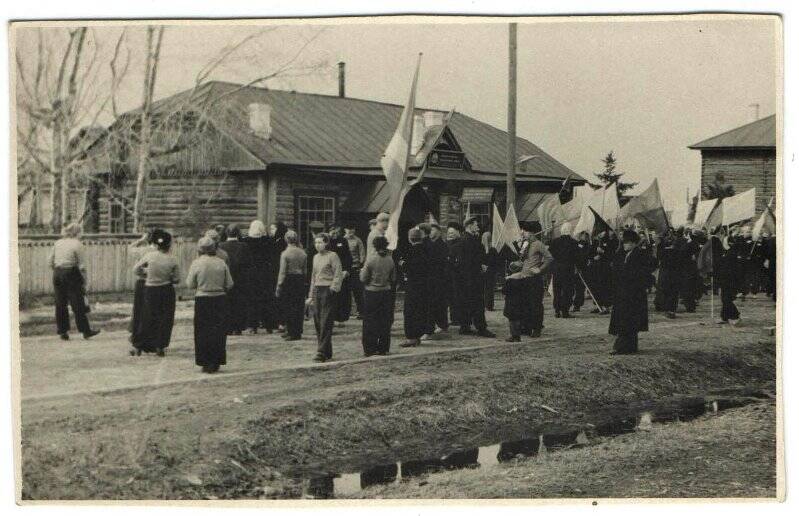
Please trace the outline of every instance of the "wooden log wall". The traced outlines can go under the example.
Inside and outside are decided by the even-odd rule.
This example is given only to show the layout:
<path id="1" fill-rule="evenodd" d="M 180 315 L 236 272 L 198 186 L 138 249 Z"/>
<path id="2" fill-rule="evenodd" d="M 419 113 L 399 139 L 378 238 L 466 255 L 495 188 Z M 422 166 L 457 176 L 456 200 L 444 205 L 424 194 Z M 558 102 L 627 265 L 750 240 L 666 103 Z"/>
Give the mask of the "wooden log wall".
<path id="1" fill-rule="evenodd" d="M 255 173 L 219 173 L 197 177 L 158 177 L 149 180 L 147 197 L 145 205 L 145 224 L 150 227 L 155 226 L 165 228 L 185 237 L 197 237 L 186 233 L 185 225 L 193 218 L 202 218 L 212 224 L 225 224 L 236 223 L 246 226 L 257 216 L 257 181 Z M 108 193 L 101 193 L 99 208 L 100 232 L 110 232 L 109 212 L 110 208 Z M 132 217 L 127 215 L 125 231 L 132 231 Z"/>
<path id="2" fill-rule="evenodd" d="M 722 184 L 731 185 L 737 195 L 752 188 L 756 188 L 756 214 L 761 213 L 772 197 L 776 195 L 776 155 L 774 149 L 768 150 L 702 150 L 702 163 L 701 182 L 703 194 L 708 186 L 717 182 L 717 178 L 723 178 Z"/>

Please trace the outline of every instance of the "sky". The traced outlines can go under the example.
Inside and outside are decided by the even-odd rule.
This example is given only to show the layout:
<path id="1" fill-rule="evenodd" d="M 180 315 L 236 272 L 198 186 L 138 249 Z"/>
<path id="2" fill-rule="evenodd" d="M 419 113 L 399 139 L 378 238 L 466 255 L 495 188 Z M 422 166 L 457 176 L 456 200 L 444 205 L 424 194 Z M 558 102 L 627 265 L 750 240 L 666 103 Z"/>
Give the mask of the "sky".
<path id="1" fill-rule="evenodd" d="M 559 18 L 520 22 L 518 30 L 518 87 L 517 132 L 587 179 L 602 169 L 601 159 L 612 149 L 625 181 L 638 182 L 637 194 L 657 178 L 668 210 L 685 201 L 687 189 L 692 197 L 699 187 L 700 155 L 686 146 L 754 120 L 758 103 L 760 117 L 775 113 L 777 102 L 777 35 L 780 28 L 773 17 L 717 19 L 701 16 L 678 20 L 621 18 L 587 21 Z M 343 25 L 317 19 L 313 25 L 260 26 L 203 25 L 166 27 L 155 97 L 164 96 L 192 87 L 199 70 L 228 46 L 250 35 L 254 37 L 213 73 L 211 78 L 245 83 L 291 61 L 289 76 L 268 82 L 268 87 L 327 94 L 337 94 L 336 62 L 345 61 L 347 96 L 402 104 L 406 100 L 417 53 L 423 53 L 416 105 L 445 110 L 452 108 L 503 129 L 507 128 L 508 24 L 503 21 L 474 23 L 474 18 L 455 23 L 408 22 L 400 18 L 385 18 L 376 23 L 351 18 Z M 130 50 L 130 66 L 118 96 L 121 111 L 140 105 L 145 28 L 128 27 L 123 48 Z M 96 87 L 108 91 L 108 61 L 121 30 L 118 26 L 94 26 L 89 43 L 97 53 Z M 30 56 L 36 40 L 34 28 L 18 31 L 18 49 L 23 57 Z M 43 29 L 58 50 L 63 28 Z M 112 117 L 106 108 L 98 121 L 109 123 Z"/>

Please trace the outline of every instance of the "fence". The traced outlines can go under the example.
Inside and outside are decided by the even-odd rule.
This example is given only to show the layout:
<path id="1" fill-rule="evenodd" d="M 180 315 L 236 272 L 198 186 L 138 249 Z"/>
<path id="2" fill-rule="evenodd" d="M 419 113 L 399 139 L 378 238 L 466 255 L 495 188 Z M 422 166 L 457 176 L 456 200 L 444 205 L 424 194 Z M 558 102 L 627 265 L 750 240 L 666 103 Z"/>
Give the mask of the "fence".
<path id="1" fill-rule="evenodd" d="M 84 235 L 81 240 L 84 246 L 88 276 L 89 292 L 124 292 L 133 290 L 135 280 L 132 269 L 140 254 L 140 250 L 130 248 L 130 244 L 140 237 L 138 235 Z M 48 259 L 57 236 L 43 235 L 39 236 L 23 236 L 18 243 L 19 273 L 19 295 L 44 295 L 53 293 L 52 272 L 49 266 Z M 184 280 L 190 263 L 196 256 L 196 241 L 176 239 L 173 243 L 170 253 L 176 257 Z"/>

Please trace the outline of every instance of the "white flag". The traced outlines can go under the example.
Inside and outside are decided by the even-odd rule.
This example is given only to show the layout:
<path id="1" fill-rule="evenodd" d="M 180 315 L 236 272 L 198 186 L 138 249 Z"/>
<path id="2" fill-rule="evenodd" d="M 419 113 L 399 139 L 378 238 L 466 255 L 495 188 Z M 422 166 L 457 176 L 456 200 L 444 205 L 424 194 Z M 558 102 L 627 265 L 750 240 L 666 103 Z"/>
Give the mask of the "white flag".
<path id="1" fill-rule="evenodd" d="M 756 189 L 753 188 L 743 193 L 722 199 L 722 224 L 726 226 L 734 223 L 751 219 L 755 217 Z"/>
<path id="2" fill-rule="evenodd" d="M 701 227 L 705 226 L 719 199 L 708 199 L 698 201 L 694 217 L 694 224 Z"/>
<path id="3" fill-rule="evenodd" d="M 389 242 L 389 249 L 396 249 L 399 237 L 398 235 L 399 221 L 405 197 L 410 189 L 407 179 L 413 128 L 413 121 L 417 83 L 421 59 L 421 54 L 419 54 L 408 100 L 400 117 L 397 128 L 385 151 L 384 155 L 381 159 L 381 166 L 386 179 L 390 194 L 390 215 L 386 235 Z"/>
<path id="4" fill-rule="evenodd" d="M 498 251 L 500 251 L 505 244 L 503 238 L 504 222 L 495 203 L 493 206 L 493 220 L 491 242 L 492 247 Z"/>
<path id="5" fill-rule="evenodd" d="M 508 246 L 511 250 L 515 251 L 513 243 L 521 240 L 521 231 L 514 206 L 511 204 L 508 208 L 505 220 L 503 226 L 502 240 L 503 244 Z"/>

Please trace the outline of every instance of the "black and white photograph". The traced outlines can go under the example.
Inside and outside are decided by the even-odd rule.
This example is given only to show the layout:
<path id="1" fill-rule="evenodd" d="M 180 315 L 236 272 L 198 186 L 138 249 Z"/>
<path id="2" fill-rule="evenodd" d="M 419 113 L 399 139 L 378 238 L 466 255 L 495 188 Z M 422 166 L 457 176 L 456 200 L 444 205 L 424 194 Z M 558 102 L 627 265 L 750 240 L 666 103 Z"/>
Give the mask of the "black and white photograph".
<path id="1" fill-rule="evenodd" d="M 18 503 L 165 501 L 227 502 L 291 500 L 526 500 L 596 504 L 600 500 L 781 501 L 785 498 L 781 385 L 783 278 L 783 19 L 777 14 L 709 14 L 539 17 L 401 16 L 236 19 L 18 20 L 9 23 L 10 159 L 11 351 Z"/>

